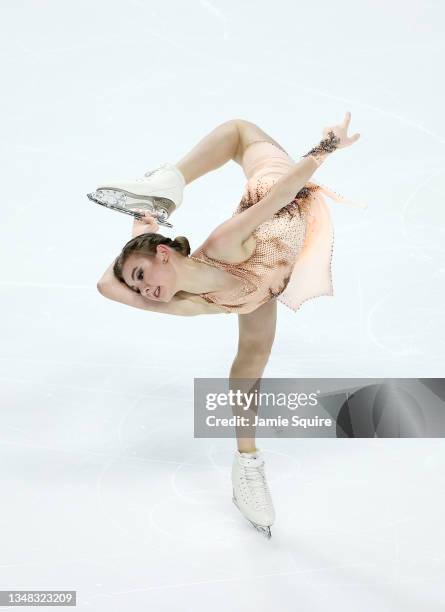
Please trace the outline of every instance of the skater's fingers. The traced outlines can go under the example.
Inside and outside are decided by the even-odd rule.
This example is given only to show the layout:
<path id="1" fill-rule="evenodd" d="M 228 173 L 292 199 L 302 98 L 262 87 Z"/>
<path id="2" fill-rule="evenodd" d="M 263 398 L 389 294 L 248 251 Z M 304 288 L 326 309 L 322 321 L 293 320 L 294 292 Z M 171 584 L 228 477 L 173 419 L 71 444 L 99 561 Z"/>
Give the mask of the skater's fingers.
<path id="1" fill-rule="evenodd" d="M 146 218 L 145 219 L 147 224 L 152 225 L 158 226 L 157 225 L 157 221 L 156 217 L 147 214 Z"/>
<path id="2" fill-rule="evenodd" d="M 140 214 L 142 218 L 139 220 L 145 223 L 149 224 L 156 221 L 156 219 L 150 212 L 143 209 L 134 209 L 135 211 L 136 212 Z"/>
<path id="3" fill-rule="evenodd" d="M 342 127 L 346 129 L 346 132 L 349 126 L 351 118 L 351 113 L 348 111 L 346 114 L 344 119 L 342 123 Z"/>
<path id="4" fill-rule="evenodd" d="M 151 228 L 153 232 L 156 232 L 159 227 L 156 217 L 149 215 L 149 217 L 147 220 L 147 224 L 152 227 Z"/>

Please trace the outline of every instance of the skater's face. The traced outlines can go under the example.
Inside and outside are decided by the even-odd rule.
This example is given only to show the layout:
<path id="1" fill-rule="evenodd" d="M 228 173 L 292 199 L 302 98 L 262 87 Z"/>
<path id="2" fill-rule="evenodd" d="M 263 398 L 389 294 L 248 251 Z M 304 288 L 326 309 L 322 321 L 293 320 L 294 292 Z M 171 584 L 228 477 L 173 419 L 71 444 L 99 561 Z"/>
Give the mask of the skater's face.
<path id="1" fill-rule="evenodd" d="M 127 259 L 122 269 L 122 273 L 125 283 L 133 290 L 139 293 L 144 297 L 151 300 L 163 302 L 169 302 L 177 291 L 176 286 L 176 273 L 170 261 L 171 253 L 169 248 L 164 245 L 158 245 L 156 255 L 152 256 L 137 254 L 131 254 Z"/>

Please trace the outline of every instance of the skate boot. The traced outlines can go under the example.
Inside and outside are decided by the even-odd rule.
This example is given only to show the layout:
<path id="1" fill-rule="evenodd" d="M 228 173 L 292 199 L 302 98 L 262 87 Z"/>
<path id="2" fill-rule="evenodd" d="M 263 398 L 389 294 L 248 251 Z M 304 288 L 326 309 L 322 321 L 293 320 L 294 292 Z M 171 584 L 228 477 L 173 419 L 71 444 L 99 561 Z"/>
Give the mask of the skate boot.
<path id="1" fill-rule="evenodd" d="M 274 521 L 275 515 L 273 504 L 265 476 L 264 465 L 264 459 L 261 451 L 257 449 L 256 453 L 241 453 L 236 450 L 232 468 L 233 501 L 241 512 L 251 523 L 256 529 L 269 538 L 271 537 L 271 532 L 270 528 Z"/>
<path id="2" fill-rule="evenodd" d="M 170 216 L 182 203 L 185 180 L 180 170 L 170 163 L 164 163 L 156 169 L 146 172 L 142 178 L 127 180 L 110 181 L 102 183 L 93 193 L 88 194 L 89 199 L 105 206 L 119 210 L 123 212 L 140 208 L 153 214 L 161 224 L 171 227 L 166 221 Z"/>

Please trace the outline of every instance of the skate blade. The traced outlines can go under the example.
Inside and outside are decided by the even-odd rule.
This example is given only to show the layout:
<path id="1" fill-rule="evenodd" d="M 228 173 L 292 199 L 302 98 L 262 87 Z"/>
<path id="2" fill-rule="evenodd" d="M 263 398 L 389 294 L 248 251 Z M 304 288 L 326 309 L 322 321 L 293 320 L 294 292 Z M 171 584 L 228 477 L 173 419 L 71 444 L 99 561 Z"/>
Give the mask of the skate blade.
<path id="1" fill-rule="evenodd" d="M 139 208 L 152 214 L 157 220 L 158 224 L 166 227 L 173 228 L 172 224 L 166 221 L 169 215 L 167 211 L 163 209 L 159 210 L 153 205 L 151 201 L 145 200 L 146 201 L 135 200 L 131 201 L 125 194 L 120 194 L 115 190 L 97 190 L 96 192 L 88 193 L 87 196 L 89 200 L 108 208 L 126 214 L 130 215 L 138 219 L 142 219 L 142 215 L 135 214 L 135 209 Z"/>
<path id="2" fill-rule="evenodd" d="M 266 527 L 258 525 L 253 522 L 249 520 L 249 521 L 257 531 L 261 533 L 268 539 L 270 539 L 272 534 L 271 535 L 271 531 L 270 527 Z"/>
<path id="3" fill-rule="evenodd" d="M 268 525 L 267 527 L 259 525 L 255 523 L 249 519 L 247 519 L 256 530 L 263 535 L 268 539 L 270 539 L 272 535 L 270 527 Z M 235 505 L 238 509 L 242 513 L 236 500 L 235 497 L 232 497 L 232 500 Z"/>
<path id="4" fill-rule="evenodd" d="M 153 195 L 147 195 L 136 194 L 116 187 L 110 188 L 104 186 L 97 188 L 95 193 L 99 196 L 109 197 L 118 199 L 120 204 L 126 207 L 137 207 L 142 208 L 147 207 L 162 212 L 165 216 L 166 220 L 176 208 L 176 205 L 174 201 L 170 199 Z"/>

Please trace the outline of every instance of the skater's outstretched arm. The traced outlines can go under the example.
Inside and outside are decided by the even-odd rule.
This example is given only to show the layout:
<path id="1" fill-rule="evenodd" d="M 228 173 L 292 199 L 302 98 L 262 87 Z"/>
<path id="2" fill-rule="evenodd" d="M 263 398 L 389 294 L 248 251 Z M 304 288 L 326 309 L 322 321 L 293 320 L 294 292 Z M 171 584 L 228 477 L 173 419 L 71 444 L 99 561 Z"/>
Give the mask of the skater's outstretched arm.
<path id="1" fill-rule="evenodd" d="M 283 177 L 274 185 L 266 196 L 242 212 L 232 217 L 216 228 L 212 234 L 212 238 L 219 246 L 219 250 L 224 249 L 228 251 L 239 249 L 251 236 L 254 230 L 265 221 L 269 219 L 283 207 L 294 199 L 296 195 L 305 185 L 323 160 L 334 151 L 339 148 L 343 148 L 352 144 L 358 140 L 359 134 L 349 137 L 347 133 L 351 115 L 347 113 L 344 120 L 341 124 L 325 128 L 323 132 L 325 138 L 302 158 L 287 175 Z"/>

